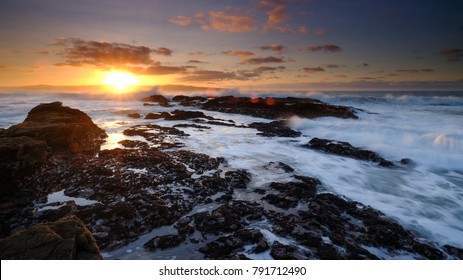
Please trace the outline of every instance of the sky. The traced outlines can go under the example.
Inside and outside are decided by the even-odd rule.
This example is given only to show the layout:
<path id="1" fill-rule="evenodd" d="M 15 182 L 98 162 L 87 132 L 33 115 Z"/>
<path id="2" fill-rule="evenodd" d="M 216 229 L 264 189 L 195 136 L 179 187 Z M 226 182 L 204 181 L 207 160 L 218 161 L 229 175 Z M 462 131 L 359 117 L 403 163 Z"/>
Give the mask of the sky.
<path id="1" fill-rule="evenodd" d="M 463 2 L 459 0 L 430 1 L 426 0 L 251 0 L 245 1 L 207 0 L 130 0 L 82 0 L 78 1 L 56 0 L 0 1 L 0 86 L 46 85 L 92 85 L 102 83 L 108 72 L 119 71 L 131 73 L 143 85 L 181 84 L 194 86 L 248 89 L 311 90 L 381 90 L 396 89 L 436 90 L 440 89 L 463 90 Z"/>

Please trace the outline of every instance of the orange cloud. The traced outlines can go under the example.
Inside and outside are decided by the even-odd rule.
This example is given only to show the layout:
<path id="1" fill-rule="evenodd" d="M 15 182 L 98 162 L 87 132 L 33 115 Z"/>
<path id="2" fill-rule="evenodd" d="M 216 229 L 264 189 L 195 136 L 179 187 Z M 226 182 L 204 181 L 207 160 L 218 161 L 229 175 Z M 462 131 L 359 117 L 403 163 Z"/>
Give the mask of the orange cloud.
<path id="1" fill-rule="evenodd" d="M 240 64 L 255 64 L 274 63 L 283 63 L 285 62 L 283 58 L 274 57 L 272 56 L 267 56 L 269 57 L 264 57 L 254 58 L 242 59 L 244 60 L 240 61 Z"/>
<path id="2" fill-rule="evenodd" d="M 213 70 L 199 70 L 192 72 L 188 75 L 181 78 L 179 79 L 182 81 L 215 81 L 230 80 L 239 79 L 235 72 L 211 71 Z"/>
<path id="3" fill-rule="evenodd" d="M 286 12 L 287 8 L 287 4 L 285 0 L 261 0 L 258 4 L 258 6 L 263 8 L 267 10 L 266 15 L 267 13 L 267 21 L 265 25 L 264 30 L 277 30 L 283 32 L 288 32 L 292 33 L 294 31 L 290 27 L 281 25 L 286 22 L 291 18 Z"/>
<path id="4" fill-rule="evenodd" d="M 192 63 L 199 64 L 206 63 L 208 62 L 197 60 L 189 60 L 188 63 Z"/>
<path id="5" fill-rule="evenodd" d="M 192 18 L 190 17 L 181 16 L 177 16 L 169 20 L 172 23 L 181 26 L 186 26 L 191 24 L 192 22 Z"/>
<path id="6" fill-rule="evenodd" d="M 243 57 L 255 55 L 254 54 L 253 52 L 245 51 L 232 50 L 229 50 L 221 52 L 224 54 L 238 56 Z"/>
<path id="7" fill-rule="evenodd" d="M 340 66 L 336 64 L 321 64 L 320 67 L 331 68 L 337 68 Z"/>
<path id="8" fill-rule="evenodd" d="M 251 17 L 247 16 L 242 16 L 229 14 L 225 12 L 219 11 L 209 11 L 210 25 L 211 28 L 220 31 L 226 31 L 234 33 L 249 32 L 256 30 L 254 25 L 254 21 Z"/>
<path id="9" fill-rule="evenodd" d="M 53 45 L 64 47 L 64 51 L 57 53 L 67 59 L 65 62 L 56 64 L 56 65 L 61 66 L 67 65 L 72 66 L 79 66 L 88 65 L 100 67 L 109 66 L 119 67 L 129 64 L 139 64 L 150 65 L 154 63 L 150 56 L 152 51 L 149 47 L 143 46 L 137 46 L 121 43 L 115 43 L 92 41 L 88 41 L 77 38 L 63 38 L 57 40 Z"/>
<path id="10" fill-rule="evenodd" d="M 268 46 L 264 46 L 260 47 L 260 49 L 265 50 L 271 50 L 277 53 L 277 54 L 281 54 L 284 51 L 285 47 L 281 45 L 266 45 Z"/>
<path id="11" fill-rule="evenodd" d="M 307 27 L 303 26 L 299 26 L 298 28 L 298 32 L 302 34 L 307 34 L 309 33 L 309 29 Z"/>

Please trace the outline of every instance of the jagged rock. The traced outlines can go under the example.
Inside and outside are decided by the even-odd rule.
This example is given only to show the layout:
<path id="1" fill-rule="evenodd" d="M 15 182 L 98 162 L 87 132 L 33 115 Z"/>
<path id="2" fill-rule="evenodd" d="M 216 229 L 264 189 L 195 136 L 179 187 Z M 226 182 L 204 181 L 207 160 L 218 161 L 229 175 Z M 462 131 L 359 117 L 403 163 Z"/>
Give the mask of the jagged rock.
<path id="1" fill-rule="evenodd" d="M 267 123 L 255 122 L 250 124 L 249 127 L 254 128 L 261 132 L 257 133 L 257 135 L 259 135 L 267 137 L 289 137 L 293 138 L 301 136 L 301 132 L 292 130 L 291 128 L 287 127 L 284 121 L 273 121 L 269 123 Z"/>
<path id="2" fill-rule="evenodd" d="M 393 167 L 396 165 L 394 163 L 383 158 L 376 153 L 368 150 L 366 150 L 352 146 L 350 143 L 346 142 L 332 140 L 326 139 L 313 138 L 304 146 L 311 149 L 320 150 L 327 153 L 332 154 L 349 157 L 355 158 L 361 160 L 374 162 L 383 167 Z"/>
<path id="3" fill-rule="evenodd" d="M 21 136 L 19 137 L 8 137 L 0 138 L 0 167 L 11 168 L 15 170 L 21 169 L 38 163 L 44 163 L 46 159 L 47 153 L 47 145 L 45 141 L 35 140 L 29 137 Z"/>
<path id="4" fill-rule="evenodd" d="M 151 96 L 144 98 L 140 101 L 147 102 L 157 102 L 160 106 L 169 107 L 169 99 L 161 95 L 151 95 Z"/>
<path id="5" fill-rule="evenodd" d="M 151 251 L 155 251 L 157 249 L 163 249 L 175 247 L 182 243 L 185 239 L 185 236 L 170 234 L 172 235 L 157 236 L 153 238 L 144 244 L 144 248 L 145 248 Z"/>
<path id="6" fill-rule="evenodd" d="M 247 115 L 269 119 L 287 118 L 295 115 L 306 118 L 313 118 L 329 116 L 344 118 L 357 118 L 353 109 L 347 107 L 330 105 L 315 99 L 305 98 L 295 98 L 291 97 L 283 98 L 259 98 L 239 97 L 227 96 L 212 98 L 177 96 L 172 99 L 184 106 L 194 106 L 206 110 Z"/>
<path id="7" fill-rule="evenodd" d="M 311 252 L 304 250 L 292 245 L 285 245 L 277 241 L 275 241 L 272 245 L 270 254 L 274 259 L 279 260 L 300 260 L 309 259 L 313 258 Z"/>
<path id="8" fill-rule="evenodd" d="M 49 147 L 57 151 L 68 151 L 74 153 L 97 153 L 103 140 L 107 135 L 104 131 L 94 124 L 89 116 L 79 110 L 63 106 L 61 102 L 52 102 L 54 103 L 41 104 L 33 108 L 28 114 L 27 118 L 20 124 L 12 126 L 5 131 L 4 136 L 9 137 L 16 137 L 25 136 L 37 140 L 45 141 Z"/>
<path id="9" fill-rule="evenodd" d="M 97 245 L 91 233 L 82 222 L 76 216 L 70 216 L 52 223 L 38 224 L 33 226 L 29 229 L 14 234 L 6 238 L 0 240 L 0 259 L 33 259 L 37 260 L 54 259 L 68 260 L 72 259 L 91 260 L 102 259 Z"/>

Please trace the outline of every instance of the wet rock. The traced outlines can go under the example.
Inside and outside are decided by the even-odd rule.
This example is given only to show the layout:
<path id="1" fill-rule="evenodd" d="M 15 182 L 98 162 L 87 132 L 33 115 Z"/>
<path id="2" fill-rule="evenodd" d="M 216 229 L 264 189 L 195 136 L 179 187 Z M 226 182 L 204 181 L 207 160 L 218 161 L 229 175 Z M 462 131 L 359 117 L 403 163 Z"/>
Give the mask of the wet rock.
<path id="1" fill-rule="evenodd" d="M 448 245 L 444 245 L 443 247 L 446 252 L 457 259 L 462 260 L 463 260 L 463 249 L 461 248 L 457 248 L 453 246 Z"/>
<path id="2" fill-rule="evenodd" d="M 17 137 L 24 136 L 29 137 L 35 140 L 45 141 L 49 147 L 57 151 L 65 151 L 75 153 L 97 153 L 104 138 L 108 137 L 104 131 L 94 124 L 89 116 L 79 110 L 63 106 L 61 102 L 52 102 L 54 103 L 42 104 L 35 107 L 29 112 L 27 117 L 21 124 L 15 125 L 7 129 L 4 134 L 7 137 Z"/>
<path id="3" fill-rule="evenodd" d="M 163 249 L 175 247 L 181 244 L 186 239 L 185 236 L 175 235 L 171 235 L 157 236 L 153 238 L 144 244 L 144 248 L 145 248 L 151 251 L 155 251 L 157 249 Z"/>
<path id="4" fill-rule="evenodd" d="M 284 121 L 273 121 L 269 123 L 265 123 L 255 122 L 250 124 L 249 127 L 254 128 L 261 132 L 256 134 L 262 136 L 267 137 L 289 137 L 293 138 L 301 136 L 301 132 L 292 130 L 291 128 L 287 127 Z"/>
<path id="5" fill-rule="evenodd" d="M 70 216 L 52 223 L 40 224 L 33 226 L 29 229 L 15 234 L 0 240 L 0 259 L 34 259 L 38 260 L 53 259 L 84 259 L 91 260 L 102 259 L 97 245 L 91 233 L 82 222 L 76 216 Z"/>
<path id="6" fill-rule="evenodd" d="M 127 116 L 131 118 L 138 119 L 142 117 L 142 115 L 138 113 L 129 113 Z"/>
<path id="7" fill-rule="evenodd" d="M 257 244 L 261 246 L 258 251 L 262 250 L 265 246 L 266 243 L 261 232 L 258 230 L 253 229 L 249 230 L 245 229 L 244 230 L 240 230 L 233 234 L 234 235 L 220 237 L 214 241 L 208 243 L 204 246 L 198 250 L 204 254 L 206 258 L 210 258 L 229 259 L 229 255 L 236 252 L 244 250 L 245 245 Z"/>
<path id="8" fill-rule="evenodd" d="M 178 127 L 183 128 L 185 128 L 190 127 L 195 128 L 199 129 L 198 130 L 211 129 L 211 127 L 202 125 L 194 124 L 179 124 L 172 126 L 176 128 Z"/>
<path id="9" fill-rule="evenodd" d="M 118 142 L 118 144 L 120 144 L 126 148 L 136 148 L 145 149 L 149 148 L 149 144 L 143 141 L 135 140 L 123 140 Z"/>
<path id="10" fill-rule="evenodd" d="M 386 160 L 374 152 L 355 147 L 347 142 L 338 141 L 325 139 L 314 138 L 309 141 L 310 142 L 304 146 L 311 149 L 319 150 L 331 154 L 355 158 L 360 160 L 369 161 L 377 163 L 380 167 L 394 167 L 395 165 L 393 162 Z"/>
<path id="11" fill-rule="evenodd" d="M 225 179 L 230 185 L 233 188 L 246 189 L 247 185 L 251 180 L 251 174 L 245 170 L 237 170 L 235 171 L 227 171 L 225 174 Z"/>
<path id="12" fill-rule="evenodd" d="M 185 106 L 194 106 L 202 103 L 206 101 L 207 99 L 206 97 L 196 96 L 187 96 L 179 95 L 173 97 L 172 101 L 181 103 L 180 104 L 180 105 Z"/>
<path id="13" fill-rule="evenodd" d="M 301 201 L 306 201 L 306 202 L 315 197 L 317 187 L 320 183 L 317 179 L 313 178 L 311 183 L 303 182 L 296 182 L 280 183 L 272 182 L 269 187 L 280 192 L 277 194 L 269 194 L 262 198 L 269 203 L 275 206 L 283 209 L 287 209 L 296 207 Z"/>
<path id="14" fill-rule="evenodd" d="M 184 106 L 194 106 L 206 110 L 247 115 L 269 119 L 287 118 L 295 115 L 306 118 L 314 118 L 328 116 L 347 118 L 357 118 L 353 109 L 346 107 L 329 105 L 318 100 L 307 98 L 294 98 L 290 97 L 284 98 L 259 98 L 239 97 L 227 96 L 212 98 L 177 96 L 172 100 L 179 102 Z"/>
<path id="15" fill-rule="evenodd" d="M 159 113 L 148 113 L 145 117 L 145 119 L 160 119 L 172 116 L 169 113 L 165 112 L 161 112 Z"/>
<path id="16" fill-rule="evenodd" d="M 274 259 L 279 260 L 302 260 L 309 259 L 313 258 L 311 252 L 299 248 L 295 246 L 289 245 L 285 245 L 277 241 L 276 241 L 272 244 L 270 254 Z"/>
<path id="17" fill-rule="evenodd" d="M 160 106 L 169 107 L 169 99 L 161 95 L 151 95 L 151 96 L 144 98 L 140 101 L 147 102 L 155 102 L 159 104 Z"/>

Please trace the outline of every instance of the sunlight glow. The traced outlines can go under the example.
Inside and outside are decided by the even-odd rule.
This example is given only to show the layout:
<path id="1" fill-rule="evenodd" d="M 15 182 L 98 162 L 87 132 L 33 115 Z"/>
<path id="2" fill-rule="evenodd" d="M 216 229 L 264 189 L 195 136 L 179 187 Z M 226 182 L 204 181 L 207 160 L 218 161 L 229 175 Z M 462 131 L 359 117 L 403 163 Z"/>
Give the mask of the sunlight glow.
<path id="1" fill-rule="evenodd" d="M 113 72 L 108 72 L 103 80 L 103 83 L 111 87 L 114 91 L 119 93 L 121 92 L 125 92 L 130 90 L 130 87 L 138 85 L 138 79 L 130 73 L 126 72 L 121 72 L 111 71 Z"/>

